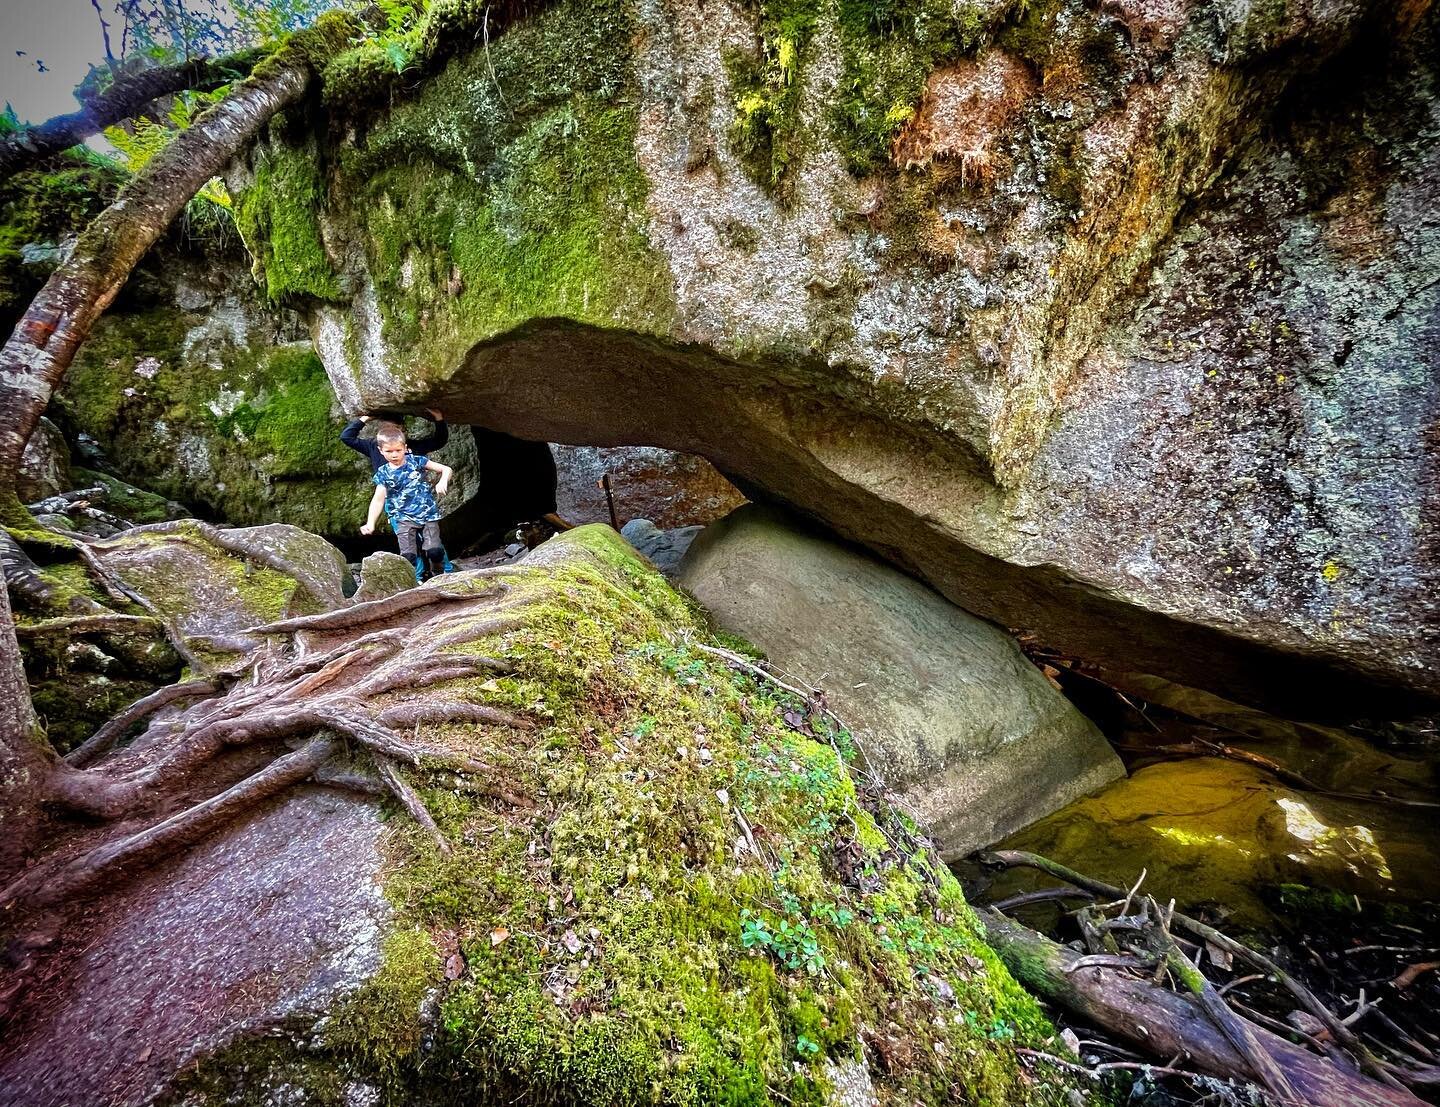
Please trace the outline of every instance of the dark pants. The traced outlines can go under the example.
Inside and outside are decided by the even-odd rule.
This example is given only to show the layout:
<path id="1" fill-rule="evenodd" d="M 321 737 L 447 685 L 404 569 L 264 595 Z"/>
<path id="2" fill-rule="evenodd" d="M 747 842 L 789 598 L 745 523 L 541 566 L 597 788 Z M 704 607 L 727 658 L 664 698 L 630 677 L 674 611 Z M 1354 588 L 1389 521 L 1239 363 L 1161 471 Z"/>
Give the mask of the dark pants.
<path id="1" fill-rule="evenodd" d="M 399 521 L 395 527 L 401 555 L 413 562 L 417 557 L 416 535 L 423 535 L 422 549 L 428 554 L 434 551 L 444 552 L 440 537 L 438 521 L 432 521 L 421 524 L 413 522 Z"/>

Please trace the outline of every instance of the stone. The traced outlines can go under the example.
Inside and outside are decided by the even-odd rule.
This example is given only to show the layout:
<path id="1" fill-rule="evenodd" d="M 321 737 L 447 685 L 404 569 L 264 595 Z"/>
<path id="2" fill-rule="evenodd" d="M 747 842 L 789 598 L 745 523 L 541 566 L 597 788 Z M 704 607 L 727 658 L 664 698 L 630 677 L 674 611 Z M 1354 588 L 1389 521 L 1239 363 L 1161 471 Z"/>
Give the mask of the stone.
<path id="1" fill-rule="evenodd" d="M 257 300 L 247 263 L 235 247 L 209 241 L 194 253 L 160 243 L 131 282 L 130 292 L 102 315 L 61 382 L 54 403 L 64 413 L 67 426 L 93 442 L 117 476 L 215 519 L 242 526 L 278 522 L 297 525 L 334 540 L 353 540 L 372 491 L 365 460 L 338 441 L 345 416 L 296 312 Z M 464 509 L 480 490 L 480 466 L 468 428 L 458 424 L 436 459 L 456 470 L 444 511 L 460 518 L 452 540 L 462 544 L 476 535 L 464 526 Z M 420 435 L 430 424 L 415 419 L 410 432 Z"/>
<path id="2" fill-rule="evenodd" d="M 794 682 L 822 687 L 832 708 L 851 726 L 868 764 L 904 801 L 947 859 L 966 855 L 1123 776 L 1123 767 L 1097 728 L 1075 709 L 1023 655 L 1011 637 L 871 556 L 822 536 L 773 509 L 751 504 L 703 530 L 680 566 L 679 583 L 708 608 L 720 627 L 753 643 Z"/>
<path id="3" fill-rule="evenodd" d="M 606 526 L 584 526 L 553 537 L 502 579 L 462 572 L 426 584 L 453 597 L 413 614 L 426 631 L 408 635 L 404 651 L 373 650 L 365 664 L 307 678 L 313 699 L 343 695 L 347 713 L 460 701 L 527 714 L 536 726 L 525 754 L 516 728 L 436 713 L 413 738 L 435 755 L 401 769 L 434 814 L 446 853 L 401 810 L 352 789 L 374 767 L 362 746 L 195 845 L 123 877 L 52 925 L 56 943 L 31 947 L 0 1038 L 0 1085 L 29 1107 L 235 1104 L 416 1103 L 527 1101 L 604 1106 L 663 1098 L 701 1106 L 760 1096 L 855 1107 L 898 1096 L 923 1107 L 951 1102 L 957 1085 L 1014 1107 L 1064 1103 L 1070 1077 L 1028 1068 L 1016 1047 L 1039 1048 L 1051 1031 L 1039 1008 L 991 953 L 954 877 L 923 840 L 885 834 L 897 816 L 878 792 L 857 788 L 847 765 L 826 742 L 793 730 L 753 677 L 691 646 L 714 643 L 702 614 Z M 239 746 L 194 781 L 194 797 L 263 766 L 274 752 Z M 425 683 L 424 672 L 478 651 L 514 667 L 513 675 Z M 789 862 L 779 871 L 756 853 L 733 857 L 728 849 L 742 811 Z M 803 946 L 754 892 L 760 886 L 809 910 Z M 329 650 L 376 634 L 371 625 L 311 630 L 306 648 Z M 142 531 L 130 543 L 164 548 L 172 573 L 178 554 L 206 556 L 195 543 Z M 444 755 L 484 759 L 483 792 L 465 787 Z M 682 742 L 704 744 L 714 764 L 675 760 Z M 908 946 L 860 919 L 874 912 L 918 945 Z M 832 860 L 840 855 L 866 873 L 867 893 Z M 883 1033 L 886 1056 L 858 1046 Z M 923 1065 L 892 1066 L 889 1051 Z"/>
<path id="4" fill-rule="evenodd" d="M 382 819 L 374 802 L 311 786 L 240 820 L 226 831 L 131 881 L 125 891 L 106 900 L 106 910 L 66 936 L 66 954 L 55 958 L 56 975 L 45 983 L 50 1001 L 43 1017 L 10 1027 L 0 1051 L 0 1080 L 11 1102 L 47 1107 L 78 1103 L 146 1104 L 179 1074 L 234 1042 L 249 1023 L 311 1025 L 379 968 L 390 911 L 380 892 Z M 75 1050 L 83 1050 L 86 1064 L 75 1065 Z"/>
<path id="5" fill-rule="evenodd" d="M 130 588 L 148 599 L 193 644 L 202 648 L 239 649 L 254 642 L 240 637 L 246 629 L 293 615 L 317 613 L 343 605 L 342 583 L 343 558 L 324 540 L 282 523 L 251 529 L 257 543 L 277 553 L 299 572 L 295 577 L 212 544 L 197 530 L 185 529 L 178 531 L 161 535 L 133 529 L 93 548 L 106 565 Z"/>
<path id="6" fill-rule="evenodd" d="M 1440 251 L 1434 222 L 1440 149 L 1433 119 L 1437 8 L 1331 3 L 1302 16 L 1260 4 L 1060 3 L 1012 20 L 999 6 L 973 10 L 974 37 L 935 55 L 903 36 L 854 34 L 822 13 L 782 72 L 774 5 L 717 0 L 614 5 L 602 18 L 573 0 L 550 6 L 485 49 L 443 51 L 408 95 L 377 104 L 364 129 L 331 128 L 319 225 L 337 272 L 310 325 L 328 375 L 347 404 L 441 402 L 454 417 L 541 441 L 677 450 L 702 456 L 738 485 L 804 510 L 977 614 L 1111 671 L 1152 674 L 1285 715 L 1336 720 L 1402 717 L 1440 703 L 1440 548 L 1434 541 Z M 557 108 L 607 118 L 561 155 L 548 138 Z M 894 71 L 901 55 L 910 69 L 901 104 L 864 74 Z M 489 228 L 462 251 L 447 227 Z M 1388 54 L 1358 47 L 1382 20 Z M 498 99 L 497 81 L 529 106 Z"/>
<path id="7" fill-rule="evenodd" d="M 365 557 L 360 566 L 359 587 L 352 598 L 355 603 L 366 602 L 383 598 L 416 586 L 415 567 L 401 555 L 385 551 L 378 551 Z"/>
<path id="8" fill-rule="evenodd" d="M 293 578 L 327 609 L 343 605 L 347 594 L 356 589 L 342 552 L 323 538 L 299 527 L 282 523 L 271 524 L 230 530 L 234 537 L 284 559 L 292 568 Z"/>
<path id="9" fill-rule="evenodd" d="M 1355 800 L 1288 788 L 1262 769 L 1228 760 L 1199 758 L 1146 766 L 1095 795 L 1079 801 L 1006 840 L 1004 847 L 1033 851 L 1096 878 L 1129 888 L 1144 868 L 1148 873 L 1145 888 L 1164 904 L 1172 895 L 1186 909 L 1219 904 L 1236 926 L 1265 926 L 1273 923 L 1273 896 L 1280 885 L 1290 884 L 1383 901 L 1434 899 L 1440 892 L 1440 874 L 1433 862 L 1431 821 L 1434 810 Z"/>
<path id="10" fill-rule="evenodd" d="M 605 447 L 553 445 L 558 479 L 556 511 L 571 523 L 610 522 L 609 506 L 599 482 L 607 474 L 611 480 L 611 495 L 622 530 L 634 520 L 645 518 L 664 530 L 708 524 L 741 505 L 746 498 L 706 460 L 696 456 L 650 447 Z"/>
<path id="11" fill-rule="evenodd" d="M 50 419 L 42 417 L 25 448 L 16 478 L 16 494 L 22 503 L 33 503 L 72 489 L 68 446 L 61 431 Z"/>
<path id="12" fill-rule="evenodd" d="M 704 528 L 698 525 L 662 530 L 648 519 L 635 519 L 625 524 L 620 532 L 633 548 L 648 559 L 669 579 L 676 580 L 681 562 L 694 539 Z"/>

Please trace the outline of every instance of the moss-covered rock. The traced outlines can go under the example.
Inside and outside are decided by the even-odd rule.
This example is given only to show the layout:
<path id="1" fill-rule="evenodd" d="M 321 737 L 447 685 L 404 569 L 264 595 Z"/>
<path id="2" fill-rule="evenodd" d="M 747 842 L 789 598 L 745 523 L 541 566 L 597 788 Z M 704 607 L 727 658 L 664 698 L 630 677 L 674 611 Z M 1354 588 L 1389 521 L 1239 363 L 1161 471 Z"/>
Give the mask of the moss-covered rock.
<path id="1" fill-rule="evenodd" d="M 1286 712 L 1397 713 L 1436 698 L 1433 610 L 1416 604 L 1440 570 L 1416 527 L 1431 506 L 1421 460 L 1435 413 L 1427 326 L 1437 296 L 1430 224 L 1406 215 L 1433 202 L 1434 14 L 1339 5 L 1306 24 L 1284 5 L 959 4 L 932 0 L 548 3 L 498 34 L 473 3 L 442 3 L 395 51 L 357 49 L 328 67 L 309 124 L 277 123 L 233 184 L 318 148 L 322 207 L 314 216 L 273 187 L 255 190 L 256 227 L 305 225 L 292 261 L 306 273 L 317 347 L 346 406 L 437 402 L 469 421 L 546 441 L 663 446 L 705 455 L 726 475 L 810 511 L 984 617 L 1123 670 L 1157 673 Z M 1365 121 L 1383 118 L 1383 155 L 1364 154 Z M 1345 260 L 1350 244 L 1376 267 L 1372 280 Z M 1366 509 L 1346 489 L 1375 484 Z M 1374 677 L 1409 696 L 1366 692 Z M 1388 281 L 1385 304 L 1363 290 Z"/>
<path id="2" fill-rule="evenodd" d="M 233 525 L 257 525 L 275 521 L 298 525 L 334 539 L 354 539 L 372 492 L 364 461 L 337 440 L 343 417 L 323 367 L 292 313 L 264 307 L 249 292 L 250 278 L 231 259 L 212 251 L 197 258 L 170 251 L 97 325 L 63 381 L 53 408 L 71 431 L 96 438 L 120 476 Z M 456 468 L 455 502 L 462 504 L 478 489 L 479 476 L 469 435 L 461 427 L 438 458 Z"/>
<path id="3" fill-rule="evenodd" d="M 440 719 L 417 727 L 417 741 L 485 762 L 486 773 L 464 777 L 428 761 L 409 773 L 448 846 L 448 852 L 399 811 L 379 829 L 343 804 L 330 813 L 380 847 L 347 841 L 339 880 L 305 875 L 303 897 L 264 893 L 279 877 L 254 835 L 316 811 L 313 792 L 236 827 L 208 857 L 237 857 L 232 902 L 211 894 L 227 951 L 205 986 L 223 1001 L 202 1006 L 183 1026 L 155 1016 L 164 995 L 146 1001 L 147 1077 L 169 1087 L 162 1100 L 195 1104 L 246 1102 L 343 1103 L 476 1103 L 499 1099 L 598 1104 L 840 1103 L 836 1085 L 868 1084 L 881 1103 L 1069 1103 L 1066 1086 L 1020 1068 L 1015 1045 L 1046 1043 L 1050 1032 L 1039 1010 L 992 957 L 955 881 L 907 820 L 857 783 L 841 753 L 844 737 L 819 721 L 795 728 L 795 704 L 701 648 L 712 643 L 701 613 L 607 528 L 591 525 L 557 537 L 499 578 L 457 573 L 424 585 L 455 593 L 393 661 L 404 670 L 454 651 L 493 657 L 510 668 L 418 689 L 397 688 L 387 697 L 484 704 L 530 714 L 536 730 Z M 344 956 L 364 974 L 332 965 L 341 942 L 332 922 L 313 932 L 305 963 L 258 989 L 223 919 L 244 912 L 257 949 L 297 911 L 313 926 L 378 878 L 388 904 L 383 924 Z M 64 1081 L 75 1094 L 133 1059 L 133 1037 L 112 1020 L 91 1064 Z M 122 965 L 152 955 L 131 925 L 128 949 L 104 941 L 104 954 Z M 197 884 L 186 863 L 163 878 L 167 903 Z M 289 1014 L 284 1036 L 250 1036 L 236 1028 L 269 1025 L 278 1010 Z M 28 1087 L 27 1061 L 9 1059 L 0 1072 L 15 1087 Z M 481 603 L 498 578 L 506 587 L 500 599 Z"/>

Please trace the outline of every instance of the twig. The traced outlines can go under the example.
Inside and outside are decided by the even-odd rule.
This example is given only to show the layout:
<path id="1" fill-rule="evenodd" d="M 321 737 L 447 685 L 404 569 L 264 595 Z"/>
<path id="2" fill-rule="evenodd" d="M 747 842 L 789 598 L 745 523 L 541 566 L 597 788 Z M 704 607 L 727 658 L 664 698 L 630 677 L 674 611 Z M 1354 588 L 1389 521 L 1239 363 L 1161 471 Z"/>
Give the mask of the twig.
<path id="1" fill-rule="evenodd" d="M 451 847 L 440 831 L 421 798 L 404 778 L 393 761 L 382 755 L 376 755 L 374 759 L 379 774 L 391 793 L 398 799 L 414 820 L 430 834 L 441 854 L 448 857 L 451 853 Z"/>

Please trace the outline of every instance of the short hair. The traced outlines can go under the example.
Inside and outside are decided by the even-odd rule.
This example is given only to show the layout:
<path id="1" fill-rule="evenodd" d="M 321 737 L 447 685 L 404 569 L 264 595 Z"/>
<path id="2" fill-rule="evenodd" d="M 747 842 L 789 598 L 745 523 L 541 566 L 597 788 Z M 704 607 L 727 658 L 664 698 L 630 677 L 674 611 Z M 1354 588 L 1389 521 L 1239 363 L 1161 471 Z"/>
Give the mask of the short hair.
<path id="1" fill-rule="evenodd" d="M 408 440 L 403 427 L 395 423 L 386 422 L 380 424 L 376 431 L 375 438 L 378 443 L 395 443 L 406 444 Z"/>

